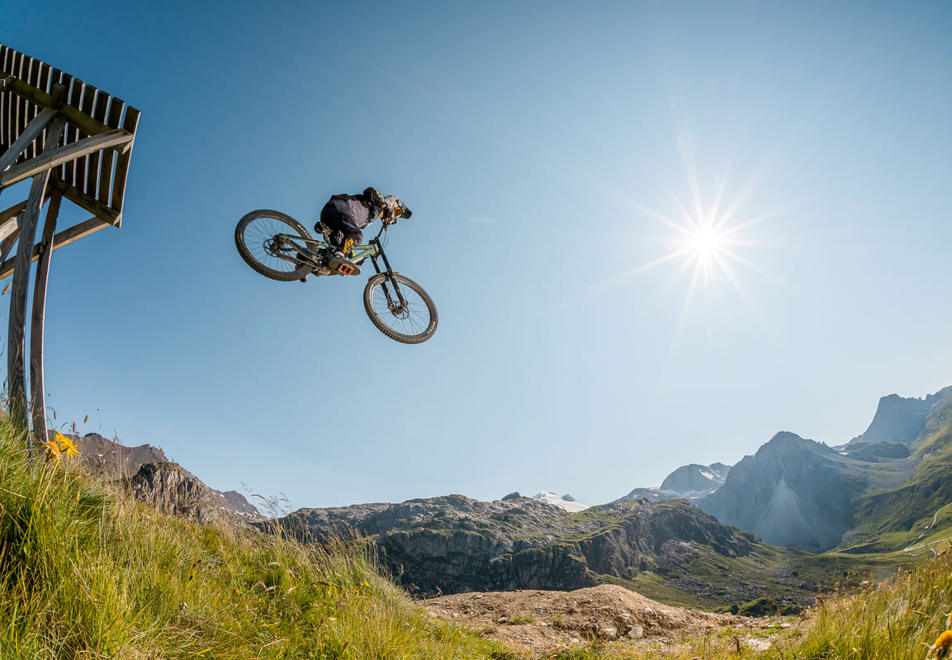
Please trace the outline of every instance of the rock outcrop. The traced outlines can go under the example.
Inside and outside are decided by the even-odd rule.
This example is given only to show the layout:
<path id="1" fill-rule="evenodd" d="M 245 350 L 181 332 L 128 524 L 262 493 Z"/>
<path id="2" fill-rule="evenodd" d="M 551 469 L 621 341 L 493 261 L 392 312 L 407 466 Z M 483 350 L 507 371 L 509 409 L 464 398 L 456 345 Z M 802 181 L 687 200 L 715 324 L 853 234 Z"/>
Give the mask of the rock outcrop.
<path id="1" fill-rule="evenodd" d="M 881 398 L 872 422 L 864 433 L 851 440 L 850 444 L 859 443 L 911 443 L 918 439 L 924 430 L 928 418 L 932 412 L 952 398 L 952 387 L 948 387 L 923 398 L 905 398 L 892 394 Z"/>
<path id="2" fill-rule="evenodd" d="M 831 448 L 787 432 L 780 432 L 760 448 L 755 455 L 746 457 L 732 468 L 724 485 L 714 493 L 697 501 L 698 506 L 726 523 L 756 534 L 771 544 L 794 547 L 813 552 L 818 552 L 834 547 L 853 523 L 853 498 L 865 488 L 866 482 L 860 470 L 852 469 L 854 463 Z"/>
<path id="3" fill-rule="evenodd" d="M 127 447 L 93 432 L 84 436 L 69 436 L 80 450 L 79 462 L 82 467 L 98 478 L 117 483 L 131 492 L 135 498 L 164 513 L 203 523 L 225 520 L 251 523 L 263 520 L 259 512 L 237 491 L 222 492 L 211 488 L 176 463 L 169 461 L 161 449 L 148 445 Z"/>
<path id="4" fill-rule="evenodd" d="M 493 502 L 481 502 L 457 495 L 390 504 L 380 503 L 330 509 L 302 509 L 280 520 L 282 527 L 304 541 L 323 543 L 366 536 L 383 566 L 406 588 L 423 595 L 477 591 L 528 589 L 576 589 L 614 580 L 641 588 L 637 581 L 646 578 L 645 584 L 664 584 L 666 589 L 732 602 L 745 602 L 784 582 L 783 590 L 793 589 L 806 603 L 817 583 L 806 584 L 802 577 L 779 576 L 773 566 L 767 566 L 751 553 L 761 545 L 755 537 L 725 525 L 683 500 L 661 502 L 621 501 L 573 514 L 528 498 L 513 497 Z M 700 567 L 716 563 L 722 575 L 712 582 Z"/>
<path id="5" fill-rule="evenodd" d="M 711 494 L 723 485 L 728 474 L 732 467 L 718 462 L 707 466 L 696 464 L 691 464 L 679 467 L 665 478 L 660 487 L 635 488 L 619 500 L 635 500 L 644 498 L 653 501 L 658 501 L 682 498 L 692 500 Z"/>

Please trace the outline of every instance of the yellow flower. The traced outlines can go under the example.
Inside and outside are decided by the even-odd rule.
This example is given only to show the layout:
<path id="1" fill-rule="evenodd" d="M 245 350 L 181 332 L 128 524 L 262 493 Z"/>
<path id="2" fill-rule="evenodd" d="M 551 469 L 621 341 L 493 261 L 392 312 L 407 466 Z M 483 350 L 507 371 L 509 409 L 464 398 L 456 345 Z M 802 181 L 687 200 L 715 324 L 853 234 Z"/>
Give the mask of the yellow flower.
<path id="1" fill-rule="evenodd" d="M 47 451 L 47 456 L 55 460 L 60 460 L 60 448 L 54 440 L 49 440 L 42 445 Z"/>
<path id="2" fill-rule="evenodd" d="M 61 434 L 57 434 L 57 440 L 60 446 L 60 450 L 69 458 L 80 455 L 79 451 L 71 439 Z"/>
<path id="3" fill-rule="evenodd" d="M 947 630 L 938 637 L 936 641 L 929 650 L 929 655 L 938 658 L 945 658 L 948 654 L 951 647 L 952 649 L 952 630 Z"/>

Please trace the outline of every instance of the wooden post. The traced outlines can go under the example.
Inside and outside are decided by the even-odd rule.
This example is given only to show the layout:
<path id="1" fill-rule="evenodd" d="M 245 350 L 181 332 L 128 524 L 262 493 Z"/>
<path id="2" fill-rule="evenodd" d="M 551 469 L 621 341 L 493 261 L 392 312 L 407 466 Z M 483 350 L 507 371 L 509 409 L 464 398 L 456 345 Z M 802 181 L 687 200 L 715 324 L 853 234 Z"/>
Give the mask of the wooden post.
<path id="1" fill-rule="evenodd" d="M 49 169 L 34 176 L 26 208 L 22 214 L 18 246 L 13 275 L 8 330 L 8 376 L 10 419 L 16 427 L 26 432 L 29 424 L 25 377 L 25 347 L 26 301 L 36 228 L 51 174 Z M 66 119 L 59 114 L 49 125 L 43 152 L 57 147 L 63 135 Z"/>
<path id="2" fill-rule="evenodd" d="M 30 385 L 34 443 L 38 448 L 48 441 L 48 436 L 45 399 L 43 347 L 44 347 L 45 299 L 57 218 L 62 197 L 62 193 L 54 192 L 51 197 L 40 246 L 40 257 L 37 265 L 33 292 L 32 319 L 30 334 Z"/>

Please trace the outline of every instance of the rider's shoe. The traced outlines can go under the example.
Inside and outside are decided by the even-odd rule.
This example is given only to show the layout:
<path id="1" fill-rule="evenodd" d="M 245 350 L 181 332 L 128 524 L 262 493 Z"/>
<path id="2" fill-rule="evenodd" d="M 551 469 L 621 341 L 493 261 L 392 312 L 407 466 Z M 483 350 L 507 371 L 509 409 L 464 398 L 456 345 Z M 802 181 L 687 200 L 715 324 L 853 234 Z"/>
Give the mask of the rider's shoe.
<path id="1" fill-rule="evenodd" d="M 360 275 L 360 268 L 354 263 L 347 259 L 343 251 L 337 249 L 331 256 L 328 263 L 329 267 L 335 271 L 343 275 Z"/>

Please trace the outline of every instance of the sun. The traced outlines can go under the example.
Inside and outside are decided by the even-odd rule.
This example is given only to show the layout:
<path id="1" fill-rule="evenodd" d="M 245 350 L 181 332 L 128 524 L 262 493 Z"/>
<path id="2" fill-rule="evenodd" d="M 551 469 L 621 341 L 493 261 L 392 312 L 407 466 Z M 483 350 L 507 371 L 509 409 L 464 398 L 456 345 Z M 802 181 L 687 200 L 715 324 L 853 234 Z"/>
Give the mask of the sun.
<path id="1" fill-rule="evenodd" d="M 671 208 L 665 214 L 636 203 L 639 211 L 667 228 L 668 235 L 655 237 L 662 247 L 662 252 L 657 258 L 623 273 L 633 273 L 661 267 L 673 267 L 673 280 L 688 280 L 687 288 L 678 325 L 679 331 L 694 301 L 700 296 L 706 298 L 709 303 L 728 291 L 733 291 L 756 316 L 755 307 L 743 284 L 744 272 L 751 270 L 763 274 L 762 270 L 747 258 L 748 251 L 763 243 L 755 238 L 750 229 L 773 214 L 750 217 L 742 212 L 743 197 L 724 204 L 722 189 L 711 204 L 705 204 L 696 188 L 687 206 L 672 197 Z"/>
<path id="2" fill-rule="evenodd" d="M 729 240 L 729 233 L 712 226 L 703 226 L 693 229 L 684 239 L 685 244 L 689 247 L 696 257 L 702 260 L 709 260 L 721 257 L 727 249 Z"/>

